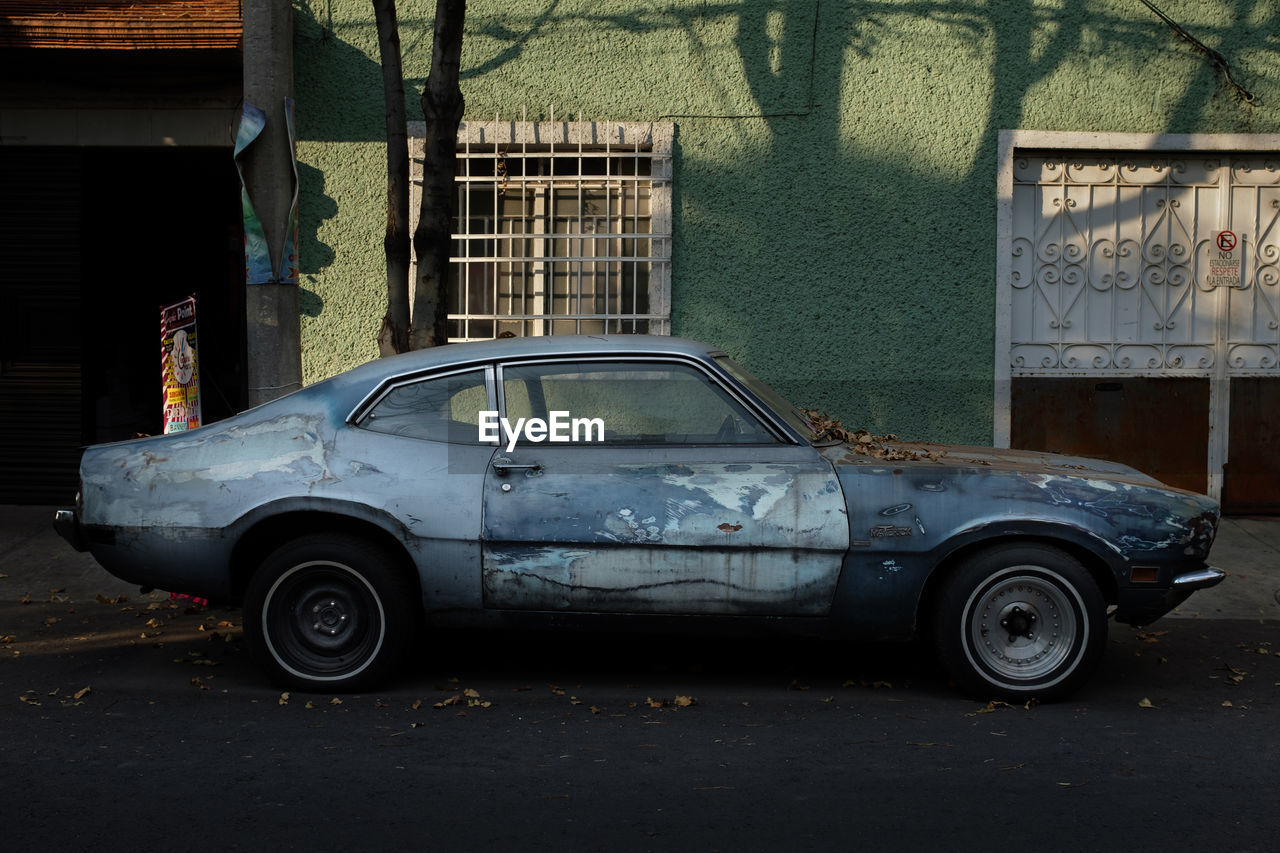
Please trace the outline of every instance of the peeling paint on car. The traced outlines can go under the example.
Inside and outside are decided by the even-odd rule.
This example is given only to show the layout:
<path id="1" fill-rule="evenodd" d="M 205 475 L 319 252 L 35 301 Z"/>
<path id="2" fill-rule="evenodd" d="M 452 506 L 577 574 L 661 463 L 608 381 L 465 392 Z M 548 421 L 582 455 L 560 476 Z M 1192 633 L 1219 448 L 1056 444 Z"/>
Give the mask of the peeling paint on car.
<path id="1" fill-rule="evenodd" d="M 531 546 L 499 550 L 486 557 L 484 568 L 486 602 L 492 605 L 557 611 L 726 615 L 822 615 L 828 612 L 833 597 L 837 575 L 821 562 L 799 551 L 703 549 L 696 562 L 676 550 L 654 548 L 623 555 L 608 547 L 595 549 L 548 546 Z"/>
<path id="2" fill-rule="evenodd" d="M 664 455 L 680 457 L 657 464 L 639 461 L 654 455 L 649 449 L 540 448 L 529 457 L 543 469 L 536 481 L 515 479 L 510 492 L 486 485 L 484 531 L 485 598 L 487 606 L 517 609 L 555 609 L 740 614 L 770 612 L 808 615 L 828 612 L 849 538 L 845 502 L 831 467 L 810 449 L 798 447 L 730 451 L 743 456 L 773 454 L 779 460 L 768 464 L 706 461 L 725 450 L 696 447 L 664 450 Z M 566 601 L 562 588 L 567 571 L 578 591 Z M 603 511 L 620 493 L 628 496 L 628 504 Z M 577 555 L 569 562 L 562 560 L 565 552 Z"/>

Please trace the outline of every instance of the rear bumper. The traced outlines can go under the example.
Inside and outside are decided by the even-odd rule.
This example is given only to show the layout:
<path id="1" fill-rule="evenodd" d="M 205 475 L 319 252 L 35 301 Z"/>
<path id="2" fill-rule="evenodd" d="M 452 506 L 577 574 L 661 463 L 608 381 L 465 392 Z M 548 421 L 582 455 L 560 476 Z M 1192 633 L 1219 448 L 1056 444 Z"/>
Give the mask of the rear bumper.
<path id="1" fill-rule="evenodd" d="M 55 510 L 53 524 L 54 530 L 77 551 L 84 552 L 88 550 L 88 546 L 81 528 L 78 516 L 74 510 L 66 509 Z"/>
<path id="2" fill-rule="evenodd" d="M 1193 592 L 1215 586 L 1225 578 L 1226 573 L 1219 569 L 1207 566 L 1175 576 L 1167 588 L 1151 588 L 1131 587 L 1120 592 L 1115 618 L 1119 622 L 1140 626 L 1154 622 L 1185 601 Z"/>

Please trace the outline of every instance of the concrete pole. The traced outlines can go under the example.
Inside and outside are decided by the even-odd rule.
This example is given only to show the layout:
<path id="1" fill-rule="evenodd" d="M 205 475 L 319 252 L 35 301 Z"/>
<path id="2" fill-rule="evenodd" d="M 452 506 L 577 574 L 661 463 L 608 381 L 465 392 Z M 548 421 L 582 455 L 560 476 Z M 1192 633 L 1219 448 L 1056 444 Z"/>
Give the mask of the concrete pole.
<path id="1" fill-rule="evenodd" d="M 301 342 L 298 282 L 287 278 L 287 259 L 280 258 L 288 229 L 288 216 L 294 193 L 294 175 L 291 146 L 286 121 L 285 99 L 293 97 L 293 42 L 291 0 L 242 0 L 244 101 L 264 111 L 267 123 L 259 136 L 241 157 L 248 193 L 262 224 L 275 276 L 273 282 L 248 282 L 246 292 L 247 401 L 252 407 L 301 388 Z"/>

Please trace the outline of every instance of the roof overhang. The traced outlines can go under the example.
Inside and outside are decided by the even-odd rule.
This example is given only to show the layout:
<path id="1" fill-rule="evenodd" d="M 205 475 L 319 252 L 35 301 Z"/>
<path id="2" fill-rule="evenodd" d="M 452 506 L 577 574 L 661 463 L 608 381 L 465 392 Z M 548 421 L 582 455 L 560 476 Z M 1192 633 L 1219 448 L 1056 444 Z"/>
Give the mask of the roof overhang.
<path id="1" fill-rule="evenodd" d="M 241 0 L 0 0 L 0 48 L 72 49 L 87 50 L 217 50 L 240 49 L 242 41 L 242 23 Z"/>

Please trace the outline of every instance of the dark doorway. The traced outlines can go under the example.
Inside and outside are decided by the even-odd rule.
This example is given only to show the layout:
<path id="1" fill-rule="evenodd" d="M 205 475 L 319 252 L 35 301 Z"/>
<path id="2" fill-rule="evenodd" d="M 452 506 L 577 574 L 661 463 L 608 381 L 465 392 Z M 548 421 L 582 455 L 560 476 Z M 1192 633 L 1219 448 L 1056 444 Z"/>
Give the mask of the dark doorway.
<path id="1" fill-rule="evenodd" d="M 0 454 L 0 503 L 67 503 L 74 495 L 79 446 L 162 431 L 160 308 L 195 293 L 198 303 L 201 387 L 205 423 L 220 419 L 244 407 L 243 270 L 238 181 L 229 148 L 63 149 L 3 148 L 0 153 L 4 168 L 7 213 L 0 236 L 0 262 L 4 262 L 0 299 L 5 335 L 0 361 L 0 434 L 7 446 Z"/>
<path id="2" fill-rule="evenodd" d="M 1280 514 L 1280 380 L 1272 378 L 1237 377 L 1231 379 L 1229 449 L 1223 489 L 1223 507 L 1226 512 L 1237 514 Z"/>
<path id="3" fill-rule="evenodd" d="M 85 153 L 81 231 L 82 301 L 84 321 L 85 367 L 86 441 L 109 441 L 162 431 L 160 309 L 193 294 L 197 297 L 200 377 L 205 422 L 217 421 L 242 408 L 243 318 L 243 247 L 236 173 L 229 149 L 91 149 Z"/>
<path id="4" fill-rule="evenodd" d="M 1011 447 L 1056 452 L 1122 462 L 1170 485 L 1202 493 L 1207 490 L 1207 460 L 1209 412 L 1209 380 L 1200 378 L 1125 378 L 1117 379 L 1049 378 L 1013 380 Z"/>

